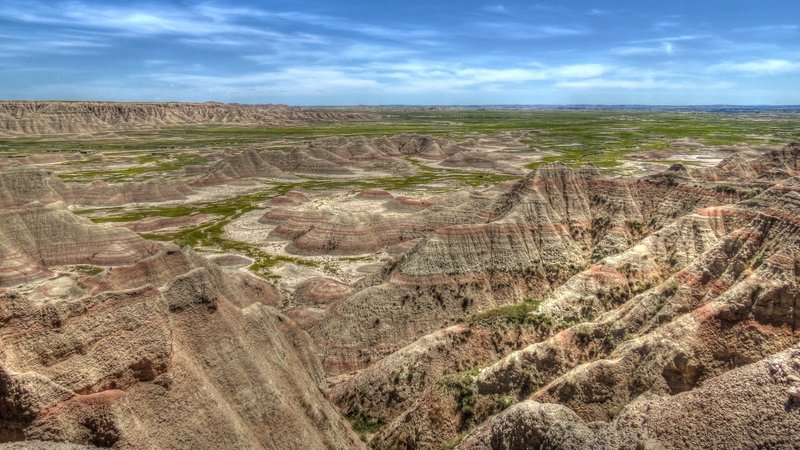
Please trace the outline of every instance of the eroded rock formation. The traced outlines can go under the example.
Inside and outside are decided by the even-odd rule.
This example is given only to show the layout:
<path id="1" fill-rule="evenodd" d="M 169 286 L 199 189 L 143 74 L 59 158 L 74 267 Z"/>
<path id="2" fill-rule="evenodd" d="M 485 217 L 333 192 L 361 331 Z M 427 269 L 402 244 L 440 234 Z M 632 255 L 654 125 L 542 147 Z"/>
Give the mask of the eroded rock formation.
<path id="1" fill-rule="evenodd" d="M 800 437 L 800 358 L 797 302 L 798 294 L 800 191 L 793 167 L 800 147 L 792 145 L 745 164 L 749 169 L 726 177 L 733 190 L 746 185 L 745 194 L 714 189 L 721 167 L 689 177 L 678 169 L 632 182 L 602 179 L 591 172 L 569 170 L 558 166 L 544 167 L 497 199 L 488 224 L 438 228 L 392 269 L 384 282 L 357 292 L 329 312 L 311 334 L 333 344 L 328 351 L 329 371 L 346 370 L 353 358 L 373 359 L 383 351 L 392 353 L 333 389 L 335 402 L 350 416 L 376 418 L 385 424 L 370 442 L 380 448 L 436 448 L 446 444 L 466 449 L 577 448 L 793 448 Z M 515 296 L 536 296 L 542 301 L 532 312 L 426 333 L 430 317 L 446 323 L 453 311 L 484 311 L 513 295 L 508 286 L 529 287 Z M 487 366 L 479 355 L 489 347 L 505 356 Z M 487 331 L 504 337 L 493 343 L 476 343 Z M 405 348 L 386 350 L 387 344 L 412 338 Z M 559 267 L 557 261 L 577 261 L 575 267 Z M 763 192 L 753 194 L 753 180 Z M 464 309 L 453 301 L 462 297 Z"/>
<path id="2" fill-rule="evenodd" d="M 2 101 L 0 105 L 0 136 L 63 134 L 86 134 L 107 131 L 150 129 L 173 125 L 214 124 L 228 124 L 273 126 L 290 125 L 312 121 L 364 119 L 364 115 L 318 110 L 292 108 L 281 105 L 246 105 L 214 103 L 111 103 L 89 102 L 46 102 Z"/>
<path id="3" fill-rule="evenodd" d="M 0 441 L 44 441 L 130 448 L 359 448 L 363 446 L 324 395 L 324 374 L 307 335 L 273 307 L 281 301 L 273 286 L 244 272 L 227 271 L 188 250 L 169 245 L 161 249 L 126 229 L 93 225 L 64 210 L 35 203 L 5 210 L 0 221 L 4 269 L 0 275 L 6 288 L 0 290 Z M 19 284 L 58 271 L 49 266 L 79 263 L 107 267 L 97 276 L 65 271 L 37 283 Z"/>
<path id="4" fill-rule="evenodd" d="M 224 253 L 208 259 L 192 250 L 146 240 L 135 232 L 175 231 L 212 222 L 216 214 L 157 217 L 100 226 L 75 215 L 66 205 L 110 206 L 186 199 L 199 191 L 230 183 L 253 186 L 262 178 L 290 180 L 308 173 L 346 181 L 366 172 L 416 174 L 428 163 L 454 167 L 480 167 L 514 174 L 522 170 L 488 156 L 471 140 L 460 142 L 411 134 L 379 138 L 320 138 L 287 151 L 228 149 L 206 167 L 186 169 L 181 178 L 122 183 L 64 183 L 51 172 L 11 164 L 0 171 L 0 441 L 69 448 L 83 445 L 123 448 L 363 448 L 344 418 L 375 425 L 362 438 L 375 448 L 523 449 L 532 448 L 794 448 L 800 440 L 800 277 L 800 145 L 794 143 L 754 158 L 736 154 L 707 169 L 676 164 L 662 172 L 635 179 L 612 178 L 591 167 L 544 164 L 516 180 L 467 191 L 425 194 L 370 188 L 337 192 L 337 206 L 322 205 L 319 190 L 301 188 L 258 201 L 265 212 L 250 205 L 230 216 L 250 220 L 264 246 L 280 242 L 283 261 L 344 256 L 376 263 L 355 282 L 317 271 L 321 264 L 290 268 L 298 276 L 287 291 L 246 270 L 265 247 L 246 256 Z M 65 105 L 3 104 L 13 133 L 66 133 L 190 123 L 289 123 L 327 117 L 279 107 L 137 105 L 75 104 L 74 118 L 53 124 L 48 115 L 63 116 Z M 50 159 L 27 158 L 26 164 L 49 163 Z M 235 219 L 220 220 L 220 229 Z"/>

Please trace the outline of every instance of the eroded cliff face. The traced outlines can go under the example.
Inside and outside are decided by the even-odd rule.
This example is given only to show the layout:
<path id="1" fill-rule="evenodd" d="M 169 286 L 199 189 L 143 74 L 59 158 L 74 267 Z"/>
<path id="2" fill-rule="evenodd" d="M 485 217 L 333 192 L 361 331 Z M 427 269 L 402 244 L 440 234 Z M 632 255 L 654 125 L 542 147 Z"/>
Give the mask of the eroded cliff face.
<path id="1" fill-rule="evenodd" d="M 592 173 L 551 166 L 538 170 L 497 199 L 494 218 L 484 225 L 439 228 L 396 266 L 383 283 L 353 295 L 332 311 L 311 334 L 335 342 L 365 342 L 378 348 L 394 340 L 412 339 L 409 344 L 333 388 L 333 399 L 348 416 L 374 418 L 385 425 L 370 440 L 376 448 L 435 448 L 445 445 L 468 449 L 580 448 L 793 448 L 800 439 L 800 313 L 797 308 L 800 249 L 800 184 L 796 177 L 797 144 L 739 164 L 741 172 L 725 174 L 724 196 L 716 187 L 727 161 L 705 173 L 676 169 L 635 181 L 605 180 Z M 468 298 L 480 298 L 464 309 L 463 316 L 501 304 L 511 286 L 529 288 L 516 295 L 537 296 L 536 307 L 520 314 L 505 310 L 444 331 L 424 332 L 431 316 L 445 317 L 419 286 L 437 290 L 446 285 L 444 274 L 484 286 L 482 291 L 459 291 Z M 363 323 L 382 313 L 379 324 L 347 335 L 348 322 Z M 415 292 L 404 303 L 413 305 L 408 314 L 389 292 Z M 460 309 L 444 294 L 446 312 Z M 341 347 L 331 346 L 330 355 L 345 354 Z M 492 351 L 506 355 L 492 364 Z"/>
<path id="2" fill-rule="evenodd" d="M 44 135 L 53 134 L 88 134 L 107 131 L 150 129 L 173 125 L 226 124 L 273 126 L 290 125 L 312 121 L 364 119 L 364 115 L 317 110 L 293 108 L 281 105 L 246 105 L 214 103 L 112 103 L 90 102 L 44 102 L 4 101 L 0 104 L 0 136 Z"/>
<path id="3" fill-rule="evenodd" d="M 382 280 L 357 292 L 334 307 L 311 333 L 321 341 L 323 349 L 329 341 L 332 349 L 326 361 L 331 367 L 338 364 L 336 353 L 350 347 L 358 348 L 364 357 L 375 358 L 366 350 L 373 345 L 378 352 L 393 351 L 444 324 L 454 324 L 473 314 L 530 297 L 539 298 L 557 290 L 572 278 L 605 257 L 625 251 L 654 230 L 697 208 L 718 206 L 724 203 L 713 191 L 694 182 L 681 183 L 671 178 L 666 183 L 659 179 L 626 180 L 605 178 L 592 169 L 575 170 L 559 164 L 543 166 L 521 180 L 496 192 L 463 199 L 461 203 L 434 206 L 394 221 L 413 225 L 421 239 L 392 266 L 388 267 Z M 645 282 L 664 275 L 656 263 L 631 272 L 618 287 L 629 294 L 632 287 L 627 282 Z M 293 242 L 308 242 L 306 236 L 324 234 L 332 221 L 319 225 L 312 225 Z M 370 234 L 356 227 L 341 227 L 343 235 L 350 231 L 368 244 Z M 342 370 L 365 363 L 351 360 L 352 351 L 341 357 Z M 576 309 L 592 310 L 592 306 L 575 297 Z M 393 237 L 379 226 L 375 232 L 385 238 Z M 281 223 L 291 224 L 291 218 Z"/>
<path id="4" fill-rule="evenodd" d="M 51 275 L 49 267 L 70 264 L 86 264 L 102 266 L 117 266 L 132 263 L 155 252 L 160 245 L 145 240 L 132 232 L 119 228 L 98 227 L 66 210 L 62 204 L 47 206 L 35 201 L 20 207 L 7 207 L 0 210 L 0 287 L 37 279 Z"/>
<path id="5" fill-rule="evenodd" d="M 125 229 L 92 224 L 61 208 L 32 204 L 2 210 L 3 268 L 0 278 L 6 288 L 0 288 L 0 442 L 29 441 L 59 442 L 121 448 L 359 448 L 363 446 L 345 421 L 325 397 L 324 373 L 308 336 L 275 308 L 281 298 L 271 285 L 246 273 L 226 270 L 192 252 L 169 245 L 162 248 Z M 52 267 L 88 263 L 103 270 L 94 275 Z"/>
<path id="6" fill-rule="evenodd" d="M 503 166 L 464 142 L 414 135 L 388 137 L 317 139 L 288 151 L 227 150 L 209 166 L 182 172 L 187 177 L 127 183 L 64 183 L 49 171 L 22 166 L 0 171 L 0 442 L 39 442 L 123 448 L 363 448 L 344 416 L 370 429 L 363 437 L 374 448 L 516 449 L 521 448 L 793 448 L 800 439 L 800 358 L 797 299 L 800 294 L 800 217 L 799 144 L 753 157 L 733 156 L 708 169 L 675 165 L 663 172 L 635 179 L 606 177 L 593 167 L 579 169 L 547 163 L 517 179 L 488 187 L 411 196 L 372 187 L 336 195 L 353 203 L 320 208 L 319 192 L 282 189 L 250 212 L 256 239 L 284 243 L 282 258 L 381 255 L 382 264 L 357 280 L 335 279 L 315 272 L 283 291 L 245 269 L 251 260 L 226 253 L 209 260 L 194 251 L 144 239 L 134 232 L 200 227 L 215 215 L 158 216 L 102 226 L 75 215 L 67 206 L 184 200 L 202 188 L 315 173 L 350 180 L 372 167 L 418 174 L 428 164 Z"/>

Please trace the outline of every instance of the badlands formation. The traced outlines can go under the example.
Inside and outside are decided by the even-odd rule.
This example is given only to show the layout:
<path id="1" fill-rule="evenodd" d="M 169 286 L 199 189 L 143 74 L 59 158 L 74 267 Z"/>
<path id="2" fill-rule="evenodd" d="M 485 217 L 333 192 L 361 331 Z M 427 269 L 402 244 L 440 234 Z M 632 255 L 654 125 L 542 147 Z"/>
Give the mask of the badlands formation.
<path id="1" fill-rule="evenodd" d="M 800 442 L 800 147 L 795 116 L 782 117 L 625 111 L 544 111 L 308 110 L 275 106 L 0 102 L 0 430 L 0 448 L 527 449 L 796 448 Z M 663 132 L 679 120 L 681 132 Z"/>

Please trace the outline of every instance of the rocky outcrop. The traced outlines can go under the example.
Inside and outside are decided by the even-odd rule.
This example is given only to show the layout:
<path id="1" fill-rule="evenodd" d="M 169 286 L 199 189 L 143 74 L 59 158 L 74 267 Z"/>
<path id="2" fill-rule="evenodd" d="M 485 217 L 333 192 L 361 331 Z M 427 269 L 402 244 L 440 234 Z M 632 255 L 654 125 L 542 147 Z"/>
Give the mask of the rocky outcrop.
<path id="1" fill-rule="evenodd" d="M 57 202 L 65 202 L 71 200 L 70 189 L 51 172 L 25 167 L 17 167 L 0 171 L 0 208 L 8 208 L 21 206 L 34 201 L 46 204 Z"/>
<path id="2" fill-rule="evenodd" d="M 269 235 L 275 238 L 292 240 L 287 250 L 299 254 L 312 255 L 373 253 L 392 246 L 415 240 L 442 226 L 483 220 L 477 215 L 478 210 L 488 202 L 485 198 L 479 198 L 467 193 L 452 193 L 441 196 L 438 200 L 439 204 L 429 199 L 415 202 L 425 203 L 424 207 L 414 209 L 401 214 L 384 215 L 378 212 L 350 212 L 345 209 L 335 213 L 328 209 L 315 209 L 291 208 L 301 203 L 279 199 L 280 206 L 269 210 L 259 219 L 260 223 L 277 225 Z M 368 191 L 366 201 L 387 197 L 379 190 Z M 351 200 L 366 200 L 362 192 Z"/>
<path id="3" fill-rule="evenodd" d="M 324 277 L 316 277 L 304 281 L 296 286 L 293 294 L 293 298 L 296 303 L 307 305 L 316 305 L 333 303 L 342 300 L 352 293 L 353 287 L 333 279 Z"/>
<path id="4" fill-rule="evenodd" d="M 36 202 L 21 207 L 0 209 L 0 286 L 8 286 L 50 275 L 49 266 L 71 264 L 87 264 L 101 266 L 118 266 L 132 263 L 155 252 L 159 245 L 143 239 L 133 232 L 119 228 L 95 225 L 85 219 L 80 219 L 59 205 L 45 206 Z"/>
<path id="5" fill-rule="evenodd" d="M 276 205 L 285 205 L 294 206 L 302 204 L 310 201 L 307 195 L 301 192 L 297 191 L 290 191 L 285 194 L 280 196 L 273 197 L 270 201 L 271 204 Z"/>
<path id="6" fill-rule="evenodd" d="M 734 447 L 793 448 L 798 439 L 800 395 L 797 300 L 800 295 L 800 213 L 799 146 L 794 144 L 753 157 L 733 156 L 707 170 L 676 164 L 665 171 L 636 179 L 604 177 L 596 168 L 545 164 L 520 179 L 491 188 L 421 197 L 374 189 L 336 194 L 335 203 L 326 205 L 319 190 L 291 191 L 271 199 L 257 227 L 257 212 L 240 209 L 233 218 L 253 226 L 265 257 L 283 239 L 289 252 L 317 257 L 318 267 L 285 264 L 278 273 L 290 274 L 281 291 L 244 269 L 257 259 L 223 253 L 210 261 L 188 249 L 148 242 L 131 231 L 171 230 L 200 223 L 210 216 L 156 217 L 118 226 L 93 224 L 72 214 L 62 205 L 112 205 L 169 199 L 215 190 L 194 188 L 250 178 L 287 178 L 311 172 L 329 177 L 319 184 L 333 187 L 368 170 L 419 173 L 422 160 L 490 167 L 493 161 L 474 145 L 412 134 L 383 138 L 333 138 L 314 140 L 288 151 L 224 150 L 210 167 L 186 170 L 195 182 L 160 180 L 142 183 L 61 183 L 52 173 L 24 168 L 3 169 L 0 181 L 0 442 L 28 441 L 125 448 L 363 448 L 340 413 L 346 414 L 374 448 L 723 448 Z M 356 268 L 370 274 L 348 284 Z M 341 258 L 342 266 L 331 255 L 362 255 L 369 257 Z"/>
<path id="7" fill-rule="evenodd" d="M 377 446 L 434 448 L 461 442 L 459 448 L 721 448 L 748 446 L 752 435 L 755 447 L 792 448 L 800 421 L 796 408 L 798 356 L 797 266 L 800 259 L 800 184 L 793 176 L 774 181 L 760 194 L 743 199 L 721 194 L 705 182 L 673 170 L 628 184 L 551 166 L 512 187 L 493 204 L 490 224 L 443 228 L 424 240 L 392 269 L 387 282 L 363 289 L 333 308 L 311 335 L 338 344 L 329 348 L 326 363 L 334 374 L 355 358 L 376 358 L 387 344 L 424 331 L 428 320 L 450 323 L 461 299 L 462 317 L 497 306 L 503 287 L 523 284 L 512 276 L 520 263 L 583 259 L 585 266 L 564 272 L 562 280 L 550 278 L 557 266 L 527 275 L 526 282 L 540 278 L 538 307 L 530 311 L 513 307 L 495 310 L 501 327 L 519 325 L 532 335 L 533 342 L 486 366 L 455 365 L 438 375 L 413 360 L 437 361 L 428 343 L 440 342 L 454 361 L 468 361 L 475 352 L 468 336 L 486 329 L 481 321 L 462 326 L 464 338 L 443 340 L 439 330 L 413 341 L 334 389 L 334 399 L 350 416 L 378 418 L 385 425 L 370 440 Z M 375 390 L 402 366 L 407 368 L 389 389 Z M 425 256 L 425 265 L 414 260 L 431 243 L 441 256 Z M 757 179 L 774 168 L 754 163 Z M 520 227 L 519 223 L 538 223 L 549 219 L 548 227 Z M 707 418 L 699 404 L 714 397 Z M 338 326 L 342 321 L 356 327 L 351 335 Z M 466 244 L 442 243 L 465 235 Z M 512 240 L 527 233 L 532 236 L 518 245 Z M 507 252 L 483 259 L 478 252 Z M 349 350 L 351 342 L 359 342 L 360 355 Z M 448 278 L 430 275 L 443 266 Z M 727 430 L 731 438 L 721 439 L 715 430 Z M 504 232 L 502 240 L 483 237 Z M 407 381 L 425 375 L 426 383 Z M 459 244 L 465 250 L 445 252 Z"/>
<path id="8" fill-rule="evenodd" d="M 184 199 L 194 191 L 182 181 L 150 180 L 140 182 L 108 183 L 98 180 L 88 183 L 64 183 L 52 172 L 30 167 L 21 166 L 0 171 L 0 207 L 20 206 L 35 201 L 45 204 L 61 202 L 71 205 L 98 206 L 116 206 L 134 203 L 159 202 Z"/>
<path id="9" fill-rule="evenodd" d="M 0 290 L 0 443 L 25 441 L 29 447 L 41 441 L 44 448 L 77 448 L 66 444 L 123 448 L 177 447 L 182 448 L 360 448 L 364 447 L 323 394 L 325 378 L 308 336 L 272 306 L 280 303 L 280 296 L 270 284 L 243 272 L 226 270 L 188 250 L 169 245 L 161 249 L 126 229 L 94 225 L 57 206 L 33 204 L 3 210 L 0 226 L 2 262 L 29 264 L 32 270 L 4 267 L 2 282 L 15 286 Z M 95 275 L 65 272 L 44 280 L 56 265 L 79 263 L 114 267 Z M 35 276 L 42 281 L 32 284 L 19 284 Z"/>
<path id="10" fill-rule="evenodd" d="M 326 110 L 318 110 L 295 108 L 279 105 L 251 105 L 208 103 L 112 103 L 86 102 L 40 102 L 6 101 L 0 103 L 0 136 L 42 135 L 53 134 L 89 134 L 97 132 L 159 128 L 166 126 L 204 124 L 224 124 L 274 126 L 293 125 L 313 121 L 346 120 L 365 119 L 365 115 Z"/>
<path id="11" fill-rule="evenodd" d="M 116 223 L 115 225 L 126 228 L 139 233 L 145 233 L 173 231 L 195 226 L 211 220 L 216 217 L 209 214 L 191 214 L 186 216 L 167 217 L 155 216 L 145 218 L 137 221 L 124 223 Z"/>
<path id="12" fill-rule="evenodd" d="M 793 395 L 798 389 L 800 382 L 796 375 L 800 369 L 800 351 L 797 347 L 744 367 L 732 370 L 691 391 L 669 396 L 652 396 L 625 407 L 613 421 L 606 423 L 587 423 L 566 406 L 530 401 L 521 402 L 480 427 L 455 448 L 467 450 L 491 449 L 496 450 L 532 448 L 571 449 L 593 448 L 606 449 L 663 448 L 668 449 L 691 448 L 717 449 L 736 448 L 794 448 L 800 437 L 798 410 L 800 406 Z"/>
<path id="13" fill-rule="evenodd" d="M 208 186 L 245 178 L 291 178 L 295 175 L 305 175 L 340 177 L 354 177 L 358 175 L 357 170 L 385 170 L 392 173 L 405 173 L 412 174 L 419 169 L 402 157 L 407 156 L 438 160 L 444 159 L 465 149 L 454 141 L 421 135 L 398 135 L 390 138 L 385 137 L 377 138 L 351 137 L 325 138 L 317 139 L 287 151 L 269 150 L 257 151 L 253 149 L 231 150 L 219 160 L 209 166 L 207 170 L 191 183 L 195 186 Z"/>
<path id="14" fill-rule="evenodd" d="M 382 283 L 366 287 L 334 307 L 312 332 L 324 348 L 331 341 L 334 354 L 352 346 L 371 359 L 377 356 L 363 350 L 374 345 L 382 352 L 397 349 L 445 324 L 452 324 L 472 314 L 530 297 L 542 297 L 605 256 L 621 253 L 654 229 L 696 208 L 721 204 L 714 192 L 692 182 L 675 183 L 646 179 L 630 181 L 605 179 L 593 168 L 575 170 L 559 164 L 541 167 L 517 183 L 507 186 L 497 195 L 472 197 L 466 201 L 471 207 L 449 208 L 443 204 L 429 207 L 415 216 L 416 224 L 425 223 L 419 218 L 432 217 L 439 226 L 423 233 L 423 240 L 391 266 Z M 326 223 L 312 227 L 293 242 L 294 247 L 321 233 L 333 236 Z M 368 233 L 359 230 L 359 243 L 370 242 Z M 326 362 L 334 368 L 336 357 L 332 355 Z M 379 232 L 383 238 L 393 236 L 388 232 Z M 341 367 L 353 367 L 351 360 Z M 442 218 L 455 219 L 444 224 Z M 443 214 L 447 210 L 463 212 Z M 395 224 L 391 230 L 403 229 Z"/>
<path id="15" fill-rule="evenodd" d="M 100 180 L 96 180 L 87 184 L 77 184 L 71 183 L 67 184 L 68 194 L 72 204 L 91 206 L 115 206 L 136 203 L 152 203 L 187 199 L 185 198 L 194 190 L 182 181 L 157 180 L 157 179 L 138 182 L 114 183 L 107 183 Z"/>

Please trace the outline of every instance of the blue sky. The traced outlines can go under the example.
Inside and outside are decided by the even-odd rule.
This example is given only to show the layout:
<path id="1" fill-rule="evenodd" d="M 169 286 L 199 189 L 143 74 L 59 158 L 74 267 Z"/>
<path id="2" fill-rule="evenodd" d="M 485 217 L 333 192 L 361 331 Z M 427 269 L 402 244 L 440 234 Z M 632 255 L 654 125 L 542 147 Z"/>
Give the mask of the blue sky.
<path id="1" fill-rule="evenodd" d="M 157 2 L 1 0 L 0 5 L 0 99 L 58 99 L 215 101 L 309 105 L 391 104 L 800 104 L 800 0 L 678 0 L 525 2 L 521 1 L 301 1 L 161 1 Z"/>

